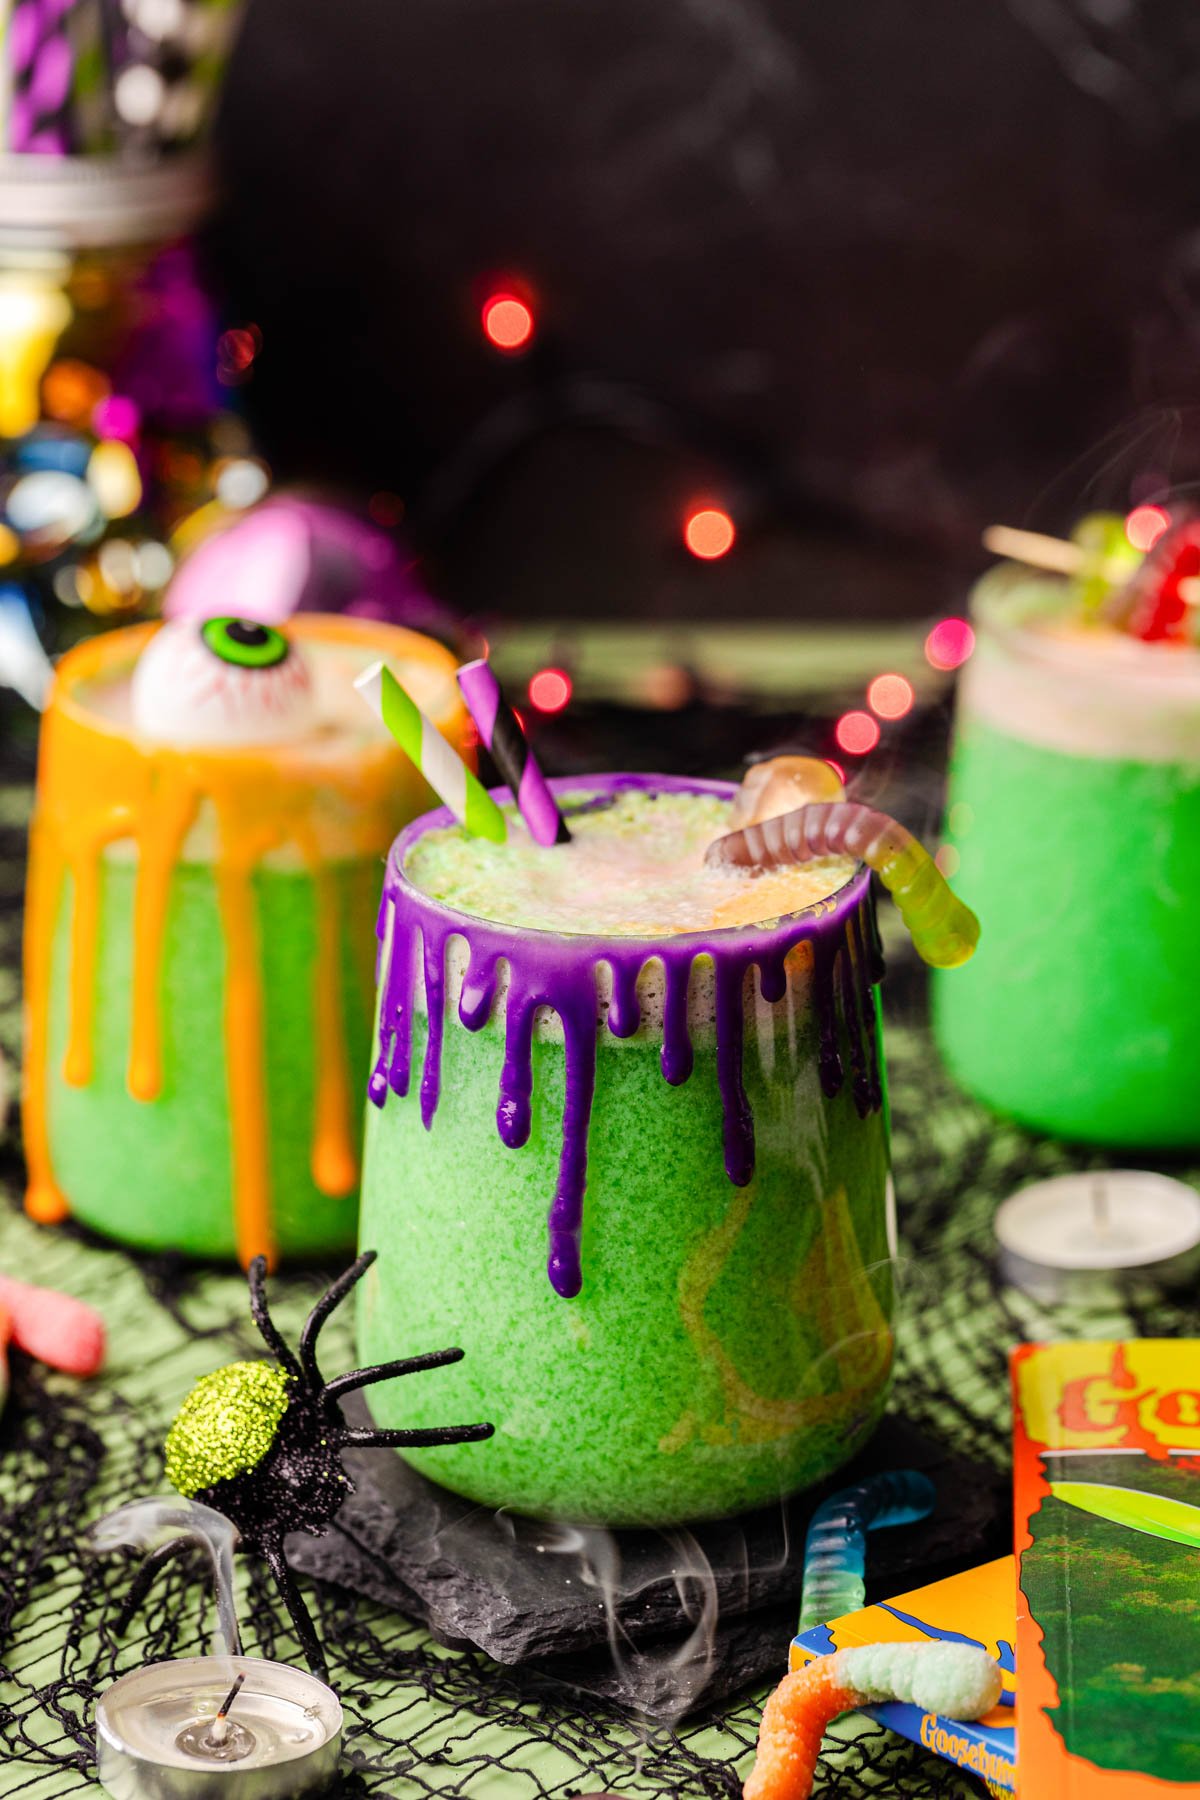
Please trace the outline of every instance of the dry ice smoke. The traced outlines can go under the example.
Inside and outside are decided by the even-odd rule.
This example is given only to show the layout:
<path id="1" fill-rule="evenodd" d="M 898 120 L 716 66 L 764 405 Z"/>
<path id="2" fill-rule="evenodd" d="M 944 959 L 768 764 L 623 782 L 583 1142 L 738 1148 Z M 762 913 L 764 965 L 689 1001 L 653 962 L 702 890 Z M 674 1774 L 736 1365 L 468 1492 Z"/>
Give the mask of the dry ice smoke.
<path id="1" fill-rule="evenodd" d="M 717 1583 L 708 1557 L 691 1532 L 683 1528 L 665 1529 L 658 1535 L 657 1551 L 649 1548 L 652 1533 L 638 1534 L 644 1543 L 635 1574 L 624 1564 L 618 1537 L 602 1527 L 546 1525 L 539 1547 L 549 1553 L 575 1559 L 580 1583 L 596 1592 L 603 1610 L 611 1658 L 636 1711 L 658 1722 L 673 1722 L 697 1707 L 713 1673 L 719 1601 Z M 667 1584 L 674 1586 L 688 1630 L 684 1638 L 669 1645 L 636 1643 L 624 1623 L 640 1594 Z"/>
<path id="2" fill-rule="evenodd" d="M 184 1538 L 201 1545 L 210 1561 L 217 1607 L 217 1633 L 214 1650 L 233 1656 L 242 1652 L 234 1605 L 233 1586 L 233 1554 L 239 1539 L 235 1526 L 222 1514 L 208 1506 L 176 1496 L 149 1498 L 127 1504 L 97 1521 L 88 1533 L 91 1546 L 102 1553 L 127 1545 L 148 1554 Z"/>

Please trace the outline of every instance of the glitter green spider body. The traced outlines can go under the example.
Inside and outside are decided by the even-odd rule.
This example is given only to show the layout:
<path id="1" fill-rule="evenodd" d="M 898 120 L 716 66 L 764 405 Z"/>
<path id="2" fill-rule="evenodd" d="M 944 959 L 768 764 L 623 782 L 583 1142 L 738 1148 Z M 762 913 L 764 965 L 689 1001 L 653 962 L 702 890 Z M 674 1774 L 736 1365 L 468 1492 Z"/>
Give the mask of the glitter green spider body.
<path id="1" fill-rule="evenodd" d="M 345 1425 L 339 1401 L 346 1393 L 383 1380 L 458 1362 L 463 1351 L 452 1348 L 347 1373 L 326 1384 L 317 1366 L 315 1346 L 322 1324 L 375 1259 L 375 1252 L 366 1252 L 320 1297 L 302 1329 L 297 1355 L 284 1343 L 269 1316 L 263 1287 L 265 1259 L 256 1257 L 248 1271 L 253 1318 L 276 1361 L 234 1362 L 198 1380 L 170 1428 L 165 1447 L 167 1478 L 180 1493 L 224 1514 L 237 1528 L 243 1546 L 262 1555 L 272 1571 L 312 1670 L 324 1678 L 326 1663 L 311 1619 L 284 1558 L 284 1539 L 290 1531 L 324 1532 L 354 1486 L 342 1463 L 342 1450 L 351 1446 L 417 1446 L 485 1440 L 495 1428 L 487 1423 L 416 1430 L 353 1429 Z M 158 1566 L 179 1547 L 171 1543 L 146 1561 L 123 1612 L 128 1617 L 147 1590 Z"/>
<path id="2" fill-rule="evenodd" d="M 218 1483 L 252 1471 L 269 1452 L 288 1404 L 288 1375 L 265 1360 L 230 1364 L 198 1380 L 185 1401 L 170 1428 L 165 1447 L 166 1478 L 177 1491 L 190 1498 Z"/>

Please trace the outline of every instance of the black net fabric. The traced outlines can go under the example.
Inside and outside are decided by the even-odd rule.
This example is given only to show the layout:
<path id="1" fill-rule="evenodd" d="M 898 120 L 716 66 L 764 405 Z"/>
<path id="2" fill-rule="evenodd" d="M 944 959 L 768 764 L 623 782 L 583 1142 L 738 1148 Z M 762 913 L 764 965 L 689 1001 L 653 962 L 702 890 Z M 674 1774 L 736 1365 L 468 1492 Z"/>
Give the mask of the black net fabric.
<path id="1" fill-rule="evenodd" d="M 19 1212 L 22 1171 L 15 1121 L 10 1116 L 1 1155 L 0 1267 L 73 1292 L 104 1310 L 112 1348 L 103 1378 L 84 1385 L 14 1357 L 12 1393 L 0 1424 L 0 1793 L 36 1800 L 96 1792 L 91 1719 L 96 1696 L 118 1675 L 149 1660 L 205 1652 L 214 1620 L 197 1563 L 171 1564 L 123 1640 L 113 1630 L 133 1564 L 124 1554 L 94 1559 L 80 1547 L 86 1523 L 135 1496 L 161 1491 L 164 1429 L 194 1379 L 222 1363 L 259 1351 L 247 1314 L 244 1280 L 234 1271 L 127 1253 L 71 1227 L 40 1231 Z M 990 1223 L 997 1200 L 1036 1176 L 1104 1163 L 1102 1156 L 1034 1137 L 992 1118 L 952 1088 L 932 1053 L 924 1021 L 923 982 L 903 946 L 893 941 L 886 1004 L 894 1153 L 902 1239 L 899 1275 L 903 1299 L 893 1409 L 933 1437 L 1001 1468 L 1009 1455 L 1008 1349 L 1019 1340 L 1067 1335 L 1193 1334 L 1200 1325 L 1194 1298 L 1145 1289 L 1094 1293 L 1085 1301 L 1045 1307 L 1002 1283 Z M 444 1649 L 396 1612 L 334 1586 L 305 1583 L 347 1717 L 342 1794 L 552 1800 L 604 1790 L 634 1796 L 736 1797 L 749 1767 L 763 1691 L 669 1726 L 642 1727 L 622 1711 L 468 1651 Z M 815 1791 L 838 1800 L 931 1800 L 981 1791 L 965 1774 L 859 1718 L 832 1728 Z M 21 875 L 28 787 L 0 789 L 0 1034 L 10 1066 L 16 1054 Z M 239 1600 L 248 1652 L 298 1661 L 285 1612 L 259 1568 L 239 1560 Z M 272 1280 L 272 1312 L 290 1339 L 331 1271 L 303 1271 Z M 330 1370 L 354 1365 L 351 1320 L 334 1316 L 322 1356 Z"/>

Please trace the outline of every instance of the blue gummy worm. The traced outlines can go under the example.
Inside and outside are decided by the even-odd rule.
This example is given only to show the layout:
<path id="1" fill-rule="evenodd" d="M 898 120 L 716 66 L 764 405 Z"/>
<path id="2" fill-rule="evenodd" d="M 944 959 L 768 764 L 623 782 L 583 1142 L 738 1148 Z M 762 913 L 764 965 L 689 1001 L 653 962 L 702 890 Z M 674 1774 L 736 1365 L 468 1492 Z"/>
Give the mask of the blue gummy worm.
<path id="1" fill-rule="evenodd" d="M 834 1494 L 817 1508 L 809 1523 L 805 1545 L 800 1632 L 862 1608 L 865 1598 L 866 1533 L 871 1530 L 915 1522 L 929 1515 L 937 1497 L 928 1477 L 910 1469 L 880 1475 Z"/>

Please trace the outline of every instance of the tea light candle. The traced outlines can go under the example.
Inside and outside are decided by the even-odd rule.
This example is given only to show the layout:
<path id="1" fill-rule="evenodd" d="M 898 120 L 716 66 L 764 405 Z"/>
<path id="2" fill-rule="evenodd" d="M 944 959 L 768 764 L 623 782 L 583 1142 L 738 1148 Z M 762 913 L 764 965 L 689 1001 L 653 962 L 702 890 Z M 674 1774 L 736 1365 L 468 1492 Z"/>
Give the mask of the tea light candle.
<path id="1" fill-rule="evenodd" d="M 994 1218 L 997 1239 L 1011 1261 L 1011 1272 L 1019 1285 L 1028 1285 L 1024 1277 L 1050 1274 L 1060 1279 L 1072 1275 L 1135 1271 L 1146 1273 L 1180 1258 L 1200 1245 L 1200 1194 L 1183 1182 L 1147 1171 L 1111 1170 L 1068 1174 L 1032 1184 L 1006 1199 Z"/>
<path id="2" fill-rule="evenodd" d="M 333 1779 L 339 1761 L 343 1715 L 334 1691 L 310 1674 L 271 1661 L 234 1656 L 208 1656 L 151 1664 L 119 1679 L 97 1702 L 95 1717 L 99 1779 L 114 1800 L 298 1800 L 324 1792 Z"/>

